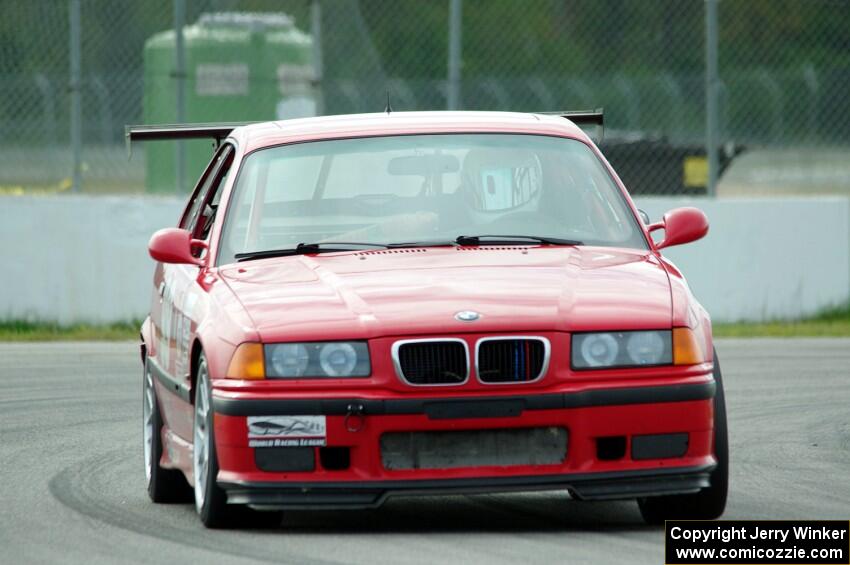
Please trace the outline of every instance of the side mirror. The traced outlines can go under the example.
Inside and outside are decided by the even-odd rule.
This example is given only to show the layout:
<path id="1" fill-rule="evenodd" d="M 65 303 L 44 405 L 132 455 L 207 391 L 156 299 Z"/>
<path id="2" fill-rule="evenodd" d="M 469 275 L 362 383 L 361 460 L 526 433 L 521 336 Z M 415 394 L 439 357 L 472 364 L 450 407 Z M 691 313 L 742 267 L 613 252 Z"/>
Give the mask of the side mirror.
<path id="1" fill-rule="evenodd" d="M 207 243 L 200 240 L 193 240 L 189 231 L 177 228 L 166 228 L 155 232 L 149 241 L 148 248 L 150 256 L 155 260 L 162 263 L 204 265 L 206 260 L 193 256 L 192 250 L 198 248 L 207 248 Z"/>
<path id="2" fill-rule="evenodd" d="M 708 218 L 701 210 L 691 207 L 685 207 L 672 210 L 666 213 L 661 221 L 647 226 L 650 232 L 660 229 L 664 229 L 665 233 L 664 239 L 656 245 L 657 250 L 698 240 L 705 236 L 709 228 Z"/>

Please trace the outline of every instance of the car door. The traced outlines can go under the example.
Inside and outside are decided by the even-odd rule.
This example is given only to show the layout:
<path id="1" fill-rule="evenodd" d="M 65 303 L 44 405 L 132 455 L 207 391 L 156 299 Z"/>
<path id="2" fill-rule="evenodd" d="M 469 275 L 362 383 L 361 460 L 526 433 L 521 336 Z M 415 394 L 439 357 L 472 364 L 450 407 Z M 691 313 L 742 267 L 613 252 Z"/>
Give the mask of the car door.
<path id="1" fill-rule="evenodd" d="M 193 428 L 191 400 L 191 337 L 207 309 L 207 296 L 198 283 L 207 268 L 193 265 L 175 264 L 158 264 L 155 280 L 161 299 L 160 304 L 161 311 L 157 328 L 159 363 L 161 370 L 167 373 L 167 380 L 172 383 L 166 395 L 161 395 L 160 400 L 164 420 L 169 429 L 185 440 L 192 439 Z M 181 220 L 180 227 L 191 232 L 193 239 L 207 240 L 215 215 L 216 205 L 233 160 L 234 148 L 229 144 L 224 144 L 215 155 L 198 184 Z M 207 251 L 199 246 L 194 252 L 199 256 Z"/>

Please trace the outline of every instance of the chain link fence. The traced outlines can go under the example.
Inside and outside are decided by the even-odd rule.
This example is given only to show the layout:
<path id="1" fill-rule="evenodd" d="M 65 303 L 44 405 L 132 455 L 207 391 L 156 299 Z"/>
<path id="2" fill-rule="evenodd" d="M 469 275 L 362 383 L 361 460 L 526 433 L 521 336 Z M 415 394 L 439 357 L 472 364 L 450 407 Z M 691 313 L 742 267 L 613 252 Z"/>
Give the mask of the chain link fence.
<path id="1" fill-rule="evenodd" d="M 171 106 L 179 83 L 188 91 L 186 119 L 193 122 L 197 107 L 217 108 L 215 118 L 226 121 L 285 118 L 295 78 L 308 79 L 310 104 L 297 106 L 297 112 L 332 114 L 383 111 L 388 93 L 395 111 L 446 109 L 455 95 L 460 109 L 534 111 L 606 108 L 606 132 L 603 147 L 633 193 L 705 193 L 706 74 L 706 0 L 698 0 L 342 0 L 193 0 L 184 3 L 187 67 L 183 75 L 150 55 L 155 36 L 173 42 L 176 0 L 117 2 L 109 0 L 3 0 L 0 30 L 0 192 L 71 191 L 74 167 L 71 130 L 73 98 L 78 95 L 81 106 L 80 190 L 85 192 L 174 191 L 174 186 L 145 186 L 155 152 L 141 147 L 127 160 L 123 126 L 169 116 L 151 109 Z M 850 187 L 850 96 L 850 3 L 843 0 L 720 0 L 717 33 L 719 49 L 719 134 L 721 166 L 750 162 L 743 174 L 729 167 L 720 184 L 764 183 L 776 188 L 789 180 L 776 164 L 808 163 L 809 169 L 794 168 L 802 192 L 816 185 Z M 287 44 L 309 45 L 311 60 L 291 64 Z M 69 73 L 76 40 L 82 66 L 78 81 Z M 450 81 L 452 29 L 457 30 L 455 58 L 458 80 Z M 79 2 L 79 38 L 71 33 L 74 3 Z M 253 49 L 264 49 L 262 57 L 280 62 L 261 66 Z M 198 175 L 191 153 L 186 178 Z M 209 14 L 240 13 L 229 20 Z M 287 13 L 294 28 L 275 15 Z M 451 27 L 452 14 L 460 15 L 459 26 Z"/>

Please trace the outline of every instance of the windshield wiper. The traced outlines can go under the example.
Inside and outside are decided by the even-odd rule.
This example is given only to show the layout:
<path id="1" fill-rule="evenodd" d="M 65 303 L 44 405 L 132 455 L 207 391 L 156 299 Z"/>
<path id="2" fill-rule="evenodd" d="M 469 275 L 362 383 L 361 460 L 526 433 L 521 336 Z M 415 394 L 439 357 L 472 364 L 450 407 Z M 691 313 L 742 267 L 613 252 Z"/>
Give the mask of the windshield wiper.
<path id="1" fill-rule="evenodd" d="M 550 245 L 575 246 L 584 244 L 580 241 L 567 239 L 521 235 L 482 235 L 470 236 L 462 235 L 455 238 L 455 243 L 462 246 L 473 245 L 520 245 L 525 242 L 532 242 Z"/>
<path id="2" fill-rule="evenodd" d="M 299 243 L 293 248 L 287 248 L 238 253 L 234 255 L 238 262 L 250 260 L 297 255 L 351 251 L 360 248 L 377 248 L 390 249 L 420 247 L 434 247 L 484 245 L 520 245 L 526 242 L 541 243 L 539 244 L 569 246 L 582 245 L 581 241 L 557 238 L 519 235 L 482 235 L 472 236 L 460 235 L 454 241 L 444 240 L 390 243 L 386 244 L 355 242 L 331 242 Z"/>
<path id="3" fill-rule="evenodd" d="M 387 248 L 395 249 L 400 248 L 434 247 L 455 247 L 459 244 L 454 241 L 448 240 L 435 240 L 431 241 L 423 240 L 425 241 L 405 242 L 397 242 L 386 244 Z"/>
<path id="4" fill-rule="evenodd" d="M 249 260 L 297 255 L 350 251 L 363 247 L 370 248 L 387 248 L 388 246 L 384 244 L 365 243 L 357 242 L 333 242 L 299 243 L 293 248 L 277 249 L 258 251 L 238 253 L 234 256 L 238 262 Z"/>

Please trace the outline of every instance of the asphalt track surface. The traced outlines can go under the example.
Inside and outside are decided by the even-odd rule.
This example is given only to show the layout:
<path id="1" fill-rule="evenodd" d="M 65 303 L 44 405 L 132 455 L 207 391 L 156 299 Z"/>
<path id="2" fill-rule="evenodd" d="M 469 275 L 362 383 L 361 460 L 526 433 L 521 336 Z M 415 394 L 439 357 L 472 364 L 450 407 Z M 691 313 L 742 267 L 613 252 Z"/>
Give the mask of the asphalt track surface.
<path id="1" fill-rule="evenodd" d="M 153 505 L 145 493 L 141 452 L 141 373 L 136 344 L 53 343 L 0 345 L 0 563 L 258 563 L 533 563 L 663 563 L 663 530 L 643 525 L 634 502 L 591 503 L 572 501 L 560 493 L 465 496 L 391 500 L 381 509 L 369 511 L 290 512 L 277 529 L 208 532 L 197 520 L 192 504 Z M 730 421 L 732 472 L 727 519 L 850 519 L 850 339 L 796 340 L 719 340 L 717 347 L 723 368 Z"/>

